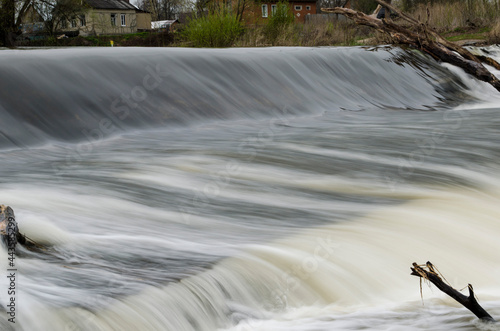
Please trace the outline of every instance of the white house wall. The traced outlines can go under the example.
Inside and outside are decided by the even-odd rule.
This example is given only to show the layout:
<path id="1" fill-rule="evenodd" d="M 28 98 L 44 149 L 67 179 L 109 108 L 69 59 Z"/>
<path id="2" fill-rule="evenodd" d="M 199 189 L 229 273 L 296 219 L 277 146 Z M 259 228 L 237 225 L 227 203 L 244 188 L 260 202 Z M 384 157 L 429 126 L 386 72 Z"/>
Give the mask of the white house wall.
<path id="1" fill-rule="evenodd" d="M 112 35 L 133 33 L 137 33 L 137 16 L 135 11 L 131 10 L 115 10 L 93 9 L 86 14 L 86 26 L 80 28 L 80 35 Z M 116 24 L 114 27 L 111 23 L 111 14 L 116 14 Z M 121 26 L 121 14 L 125 14 L 125 26 Z"/>

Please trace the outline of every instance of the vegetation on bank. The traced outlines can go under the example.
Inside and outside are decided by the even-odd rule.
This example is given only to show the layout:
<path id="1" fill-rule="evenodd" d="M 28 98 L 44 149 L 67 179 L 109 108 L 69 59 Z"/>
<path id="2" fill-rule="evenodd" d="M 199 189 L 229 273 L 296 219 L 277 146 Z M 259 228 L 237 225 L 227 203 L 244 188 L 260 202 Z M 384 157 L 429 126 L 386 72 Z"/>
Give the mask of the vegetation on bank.
<path id="1" fill-rule="evenodd" d="M 219 9 L 221 10 L 214 11 L 200 17 L 195 18 L 189 21 L 185 27 L 181 32 L 181 39 L 183 39 L 191 42 L 194 47 L 231 47 L 242 34 L 244 30 L 243 23 L 237 18 L 236 14 L 225 9 Z"/>
<path id="2" fill-rule="evenodd" d="M 284 1 L 277 2 L 276 11 L 268 18 L 268 22 L 263 28 L 262 32 L 264 37 L 273 45 L 277 43 L 280 36 L 286 35 L 286 31 L 294 24 L 295 20 L 294 15 L 289 6 L 288 2 Z"/>
<path id="3" fill-rule="evenodd" d="M 287 4 L 282 0 L 277 7 L 275 15 L 271 16 L 266 25 L 244 26 L 233 13 L 223 10 L 195 18 L 181 25 L 174 32 L 144 32 L 130 35 L 81 37 L 61 39 L 52 38 L 50 39 L 21 42 L 21 46 L 109 46 L 112 39 L 115 46 L 159 46 L 216 47 L 303 46 L 355 45 L 388 43 L 387 37 L 366 27 L 358 26 L 347 20 L 313 20 L 304 24 L 295 22 Z M 434 27 L 449 40 L 456 41 L 467 39 L 482 40 L 490 44 L 500 43 L 500 0 L 432 0 L 427 4 L 428 0 L 400 0 L 398 6 L 405 9 L 414 17 L 425 17 L 429 25 Z"/>
<path id="4" fill-rule="evenodd" d="M 131 46 L 154 47 L 164 47 L 173 45 L 175 42 L 176 34 L 165 32 L 141 32 L 133 34 L 115 35 L 109 36 L 105 35 L 101 36 L 79 36 L 72 38 L 64 38 L 58 39 L 55 37 L 49 37 L 45 39 L 27 40 L 18 42 L 18 46 L 49 47 L 87 46 L 111 46 L 112 41 L 114 46 Z"/>

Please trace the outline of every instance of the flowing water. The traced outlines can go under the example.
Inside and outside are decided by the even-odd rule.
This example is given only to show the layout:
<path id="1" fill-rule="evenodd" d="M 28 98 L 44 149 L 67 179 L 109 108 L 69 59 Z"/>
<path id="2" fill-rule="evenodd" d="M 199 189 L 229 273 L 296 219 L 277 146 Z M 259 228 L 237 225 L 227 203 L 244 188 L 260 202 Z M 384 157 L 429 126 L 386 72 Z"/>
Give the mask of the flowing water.
<path id="1" fill-rule="evenodd" d="M 15 295 L 8 294 L 8 253 L 1 249 L 0 330 L 212 330 L 227 331 L 266 330 L 494 330 L 436 289 L 423 284 L 421 300 L 418 278 L 410 276 L 410 263 L 432 261 L 456 289 L 472 283 L 484 308 L 500 319 L 500 95 L 493 88 L 448 65 L 441 65 L 415 51 L 381 47 L 377 48 L 287 48 L 208 50 L 186 49 L 98 49 L 4 50 L 0 52 L 0 203 L 12 206 L 22 233 L 48 248 L 34 252 L 19 246 L 16 258 Z M 15 323 L 9 320 L 7 304 L 15 300 Z M 477 51 L 500 54 L 496 47 Z"/>

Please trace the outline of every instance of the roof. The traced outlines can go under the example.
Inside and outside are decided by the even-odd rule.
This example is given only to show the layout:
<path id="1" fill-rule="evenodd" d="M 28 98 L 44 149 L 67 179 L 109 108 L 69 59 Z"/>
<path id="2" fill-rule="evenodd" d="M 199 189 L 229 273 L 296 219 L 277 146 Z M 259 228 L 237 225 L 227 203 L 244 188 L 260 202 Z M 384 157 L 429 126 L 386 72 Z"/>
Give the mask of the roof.
<path id="1" fill-rule="evenodd" d="M 170 27 L 171 25 L 175 23 L 179 23 L 179 21 L 177 20 L 165 20 L 161 21 L 155 21 L 151 22 L 151 28 L 154 29 L 158 29 Z"/>
<path id="2" fill-rule="evenodd" d="M 85 0 L 90 7 L 97 9 L 110 9 L 131 10 L 137 10 L 137 8 L 133 5 L 124 0 Z"/>

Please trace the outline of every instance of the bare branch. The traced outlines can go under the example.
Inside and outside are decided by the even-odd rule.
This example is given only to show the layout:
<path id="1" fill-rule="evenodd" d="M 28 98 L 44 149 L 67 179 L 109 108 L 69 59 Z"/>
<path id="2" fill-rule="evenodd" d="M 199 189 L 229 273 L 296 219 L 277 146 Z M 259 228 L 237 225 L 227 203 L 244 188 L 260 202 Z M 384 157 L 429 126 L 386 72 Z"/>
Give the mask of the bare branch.
<path id="1" fill-rule="evenodd" d="M 406 15 L 387 3 L 381 0 L 375 0 L 380 4 L 392 10 L 412 24 L 411 29 L 399 25 L 395 23 L 390 19 L 378 19 L 350 9 L 337 7 L 335 8 L 322 8 L 322 11 L 332 13 L 341 14 L 353 20 L 356 24 L 368 26 L 388 35 L 397 43 L 411 45 L 431 55 L 436 59 L 458 66 L 477 78 L 490 84 L 500 92 L 500 81 L 482 65 L 481 60 L 496 67 L 500 67 L 500 64 L 493 59 L 478 58 L 466 49 L 446 40 L 435 31 L 424 24 Z"/>
<path id="2" fill-rule="evenodd" d="M 427 262 L 425 267 L 429 270 L 426 270 L 421 266 L 416 263 L 413 263 L 412 271 L 411 275 L 423 278 L 428 280 L 432 283 L 439 289 L 454 299 L 475 314 L 480 320 L 491 322 L 496 322 L 492 316 L 490 315 L 480 306 L 475 297 L 472 285 L 468 283 L 469 296 L 466 296 L 461 293 L 444 282 L 435 270 L 434 266 L 431 262 Z"/>

